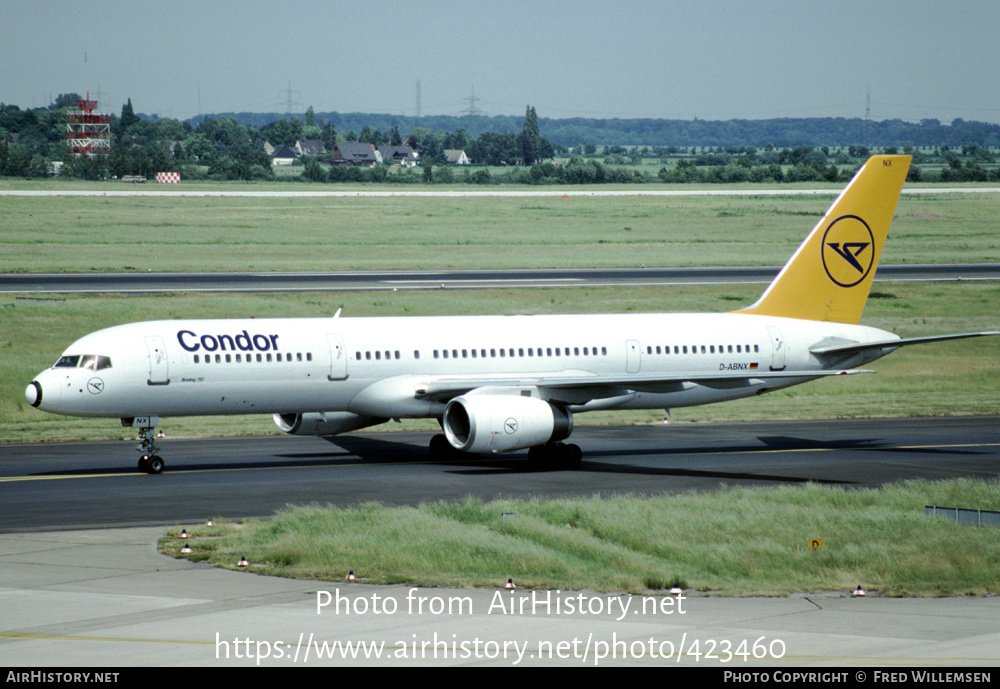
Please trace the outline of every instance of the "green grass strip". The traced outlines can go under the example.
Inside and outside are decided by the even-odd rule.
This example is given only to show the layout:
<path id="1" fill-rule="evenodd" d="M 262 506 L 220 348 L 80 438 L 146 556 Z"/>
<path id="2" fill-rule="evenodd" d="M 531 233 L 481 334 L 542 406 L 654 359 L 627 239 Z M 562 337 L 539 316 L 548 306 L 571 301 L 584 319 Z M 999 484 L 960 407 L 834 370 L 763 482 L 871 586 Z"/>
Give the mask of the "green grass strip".
<path id="1" fill-rule="evenodd" d="M 369 503 L 347 508 L 318 506 L 290 507 L 271 518 L 193 529 L 193 538 L 182 542 L 176 528 L 160 541 L 162 552 L 179 557 L 183 542 L 194 548 L 188 558 L 234 569 L 244 555 L 255 573 L 325 581 L 342 581 L 350 570 L 367 583 L 460 587 L 499 587 L 511 577 L 522 588 L 660 593 L 675 583 L 687 590 L 722 595 L 774 595 L 835 590 L 849 591 L 859 584 L 871 593 L 898 596 L 990 595 L 1000 593 L 1000 528 L 964 526 L 924 515 L 925 504 L 1000 510 L 1000 482 L 959 479 L 937 482 L 911 481 L 875 489 L 856 490 L 821 486 L 726 488 L 716 492 L 653 497 L 613 496 L 580 499 L 432 502 L 406 508 Z M 809 539 L 824 539 L 824 549 L 809 550 Z"/>

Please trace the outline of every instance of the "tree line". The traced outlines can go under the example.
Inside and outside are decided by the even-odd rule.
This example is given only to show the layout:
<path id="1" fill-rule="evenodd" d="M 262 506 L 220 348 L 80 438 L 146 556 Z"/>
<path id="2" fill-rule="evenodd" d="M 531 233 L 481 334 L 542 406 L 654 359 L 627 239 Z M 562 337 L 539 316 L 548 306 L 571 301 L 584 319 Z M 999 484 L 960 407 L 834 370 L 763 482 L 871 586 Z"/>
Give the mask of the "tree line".
<path id="1" fill-rule="evenodd" d="M 948 181 L 996 181 L 998 173 L 991 149 L 1000 146 L 1000 125 L 955 120 L 948 126 L 937 121 L 862 123 L 894 142 L 880 147 L 855 142 L 838 146 L 803 143 L 784 145 L 779 142 L 793 139 L 846 138 L 855 125 L 850 120 L 812 119 L 719 122 L 648 120 L 557 120 L 542 118 L 528 105 L 523 118 L 469 116 L 413 118 L 315 112 L 311 106 L 302 116 L 247 115 L 192 118 L 186 121 L 136 114 L 130 99 L 110 121 L 112 144 L 108 155 L 76 156 L 66 146 L 66 111 L 82 98 L 77 94 L 62 94 L 48 107 L 26 110 L 0 103 L 0 176 L 41 177 L 51 174 L 54 162 L 62 164 L 60 175 L 85 179 L 102 179 L 132 175 L 151 177 L 160 171 L 180 171 L 185 179 L 271 180 L 276 177 L 263 143 L 292 146 L 300 139 L 321 139 L 329 151 L 337 141 L 360 141 L 378 146 L 408 143 L 419 152 L 422 166 L 419 170 L 364 169 L 334 166 L 322 158 L 302 160 L 301 179 L 312 181 L 507 183 L 533 184 L 842 181 L 872 152 L 909 152 L 916 156 L 910 177 Z M 446 166 L 445 150 L 463 149 L 477 167 L 460 170 Z M 615 139 L 643 142 L 636 145 L 613 143 Z M 657 140 L 680 141 L 689 143 L 655 144 Z M 768 136 L 767 141 L 738 142 Z"/>

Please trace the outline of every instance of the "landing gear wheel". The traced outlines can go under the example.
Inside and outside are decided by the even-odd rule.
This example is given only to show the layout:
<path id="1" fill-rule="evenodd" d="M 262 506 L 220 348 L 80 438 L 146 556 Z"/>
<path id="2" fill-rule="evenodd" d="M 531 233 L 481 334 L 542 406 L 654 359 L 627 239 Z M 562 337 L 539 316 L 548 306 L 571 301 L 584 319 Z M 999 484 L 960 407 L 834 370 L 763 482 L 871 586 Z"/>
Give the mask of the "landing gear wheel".
<path id="1" fill-rule="evenodd" d="M 164 460 L 160 457 L 155 455 L 148 459 L 148 473 L 153 474 L 158 474 L 162 472 L 165 466 Z"/>
<path id="2" fill-rule="evenodd" d="M 582 449 L 577 445 L 573 444 L 552 443 L 538 446 L 530 448 L 528 454 L 529 463 L 534 470 L 557 470 L 574 469 L 578 467 L 582 460 Z"/>
<path id="3" fill-rule="evenodd" d="M 164 459 L 157 454 L 158 449 L 154 442 L 154 437 L 155 427 L 150 426 L 139 428 L 139 435 L 140 442 L 136 447 L 137 450 L 143 453 L 138 462 L 138 469 L 143 472 L 151 474 L 158 474 L 162 472 L 165 466 Z"/>
<path id="4" fill-rule="evenodd" d="M 164 460 L 160 457 L 156 455 L 145 455 L 138 460 L 138 469 L 145 473 L 154 474 L 158 474 L 162 472 L 165 466 Z"/>
<path id="5" fill-rule="evenodd" d="M 568 468 L 578 468 L 582 461 L 582 450 L 577 444 L 567 444 L 563 446 L 564 457 L 563 458 Z"/>
<path id="6" fill-rule="evenodd" d="M 430 453 L 434 459 L 443 461 L 456 459 L 465 454 L 454 448 L 448 441 L 444 434 L 436 434 L 431 439 L 429 443 L 429 449 Z"/>

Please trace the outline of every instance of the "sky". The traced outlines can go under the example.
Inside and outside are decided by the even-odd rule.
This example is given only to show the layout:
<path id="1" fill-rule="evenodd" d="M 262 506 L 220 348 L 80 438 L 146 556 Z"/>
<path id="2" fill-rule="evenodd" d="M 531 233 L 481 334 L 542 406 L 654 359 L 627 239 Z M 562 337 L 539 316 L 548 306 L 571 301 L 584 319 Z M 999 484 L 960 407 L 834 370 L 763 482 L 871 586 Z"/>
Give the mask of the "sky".
<path id="1" fill-rule="evenodd" d="M 531 104 L 540 117 L 567 118 L 764 119 L 786 117 L 860 117 L 951 122 L 955 118 L 1000 123 L 1000 3 L 995 0 L 515 0 L 284 0 L 0 0 L 0 102 L 27 108 L 48 106 L 59 93 L 90 93 L 103 112 L 118 113 L 129 98 L 136 112 L 183 119 L 203 113 L 334 111 L 417 115 L 417 84 L 422 115 L 459 115 L 468 108 L 474 90 L 477 108 L 489 115 L 522 115 Z"/>

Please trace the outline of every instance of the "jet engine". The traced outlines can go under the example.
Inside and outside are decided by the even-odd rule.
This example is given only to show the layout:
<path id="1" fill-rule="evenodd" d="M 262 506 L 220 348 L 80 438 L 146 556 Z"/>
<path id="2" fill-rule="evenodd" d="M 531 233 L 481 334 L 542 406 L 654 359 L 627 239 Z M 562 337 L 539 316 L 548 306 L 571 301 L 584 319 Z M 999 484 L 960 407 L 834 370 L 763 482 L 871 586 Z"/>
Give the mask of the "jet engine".
<path id="1" fill-rule="evenodd" d="M 322 436 L 334 435 L 375 425 L 385 422 L 389 419 L 359 415 L 348 412 L 314 412 L 301 414 L 274 414 L 274 420 L 277 426 L 284 432 L 291 435 Z"/>
<path id="2" fill-rule="evenodd" d="M 472 453 L 509 451 L 527 448 L 565 439 L 571 434 L 573 427 L 572 415 L 569 411 L 537 398 L 506 395 L 468 395 L 452 399 L 446 407 L 443 419 L 443 426 L 448 442 L 458 450 Z"/>

